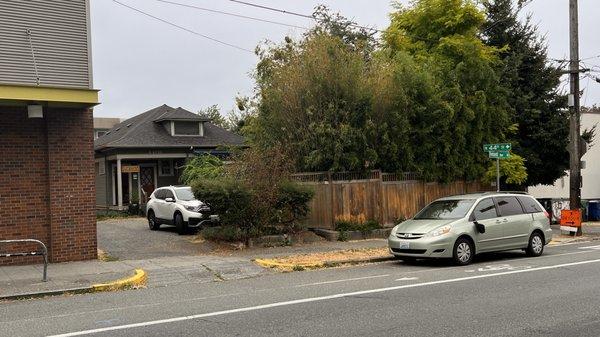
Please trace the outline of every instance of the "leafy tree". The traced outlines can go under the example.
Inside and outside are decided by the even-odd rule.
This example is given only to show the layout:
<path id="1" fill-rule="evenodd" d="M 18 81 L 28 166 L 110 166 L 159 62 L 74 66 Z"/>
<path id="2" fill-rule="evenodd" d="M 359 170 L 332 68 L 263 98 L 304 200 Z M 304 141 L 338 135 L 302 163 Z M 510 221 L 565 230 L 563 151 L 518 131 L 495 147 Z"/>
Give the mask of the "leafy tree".
<path id="1" fill-rule="evenodd" d="M 499 56 L 503 62 L 496 68 L 507 94 L 507 101 L 514 111 L 510 122 L 517 126 L 517 131 L 509 136 L 514 150 L 524 157 L 528 175 L 524 185 L 550 184 L 563 175 L 568 166 L 569 158 L 567 149 L 568 141 L 568 114 L 565 97 L 557 91 L 560 74 L 557 69 L 549 64 L 545 41 L 539 35 L 529 16 L 522 23 L 518 17 L 520 5 L 514 6 L 511 0 L 488 0 L 483 3 L 487 12 L 487 18 L 483 28 L 482 37 L 486 44 L 499 49 Z"/>
<path id="2" fill-rule="evenodd" d="M 228 129 L 230 128 L 230 125 L 227 120 L 223 115 L 221 115 L 219 107 L 215 104 L 210 106 L 206 108 L 200 109 L 198 112 L 198 114 L 211 120 L 211 124 L 212 123 L 223 128 Z"/>
<path id="3" fill-rule="evenodd" d="M 223 162 L 218 157 L 208 154 L 202 154 L 204 155 L 197 156 L 187 162 L 180 178 L 180 181 L 184 184 L 188 185 L 197 180 L 201 180 L 214 179 L 223 175 L 224 171 Z"/>
<path id="4" fill-rule="evenodd" d="M 518 185 L 523 184 L 527 179 L 528 175 L 524 158 L 516 154 L 512 153 L 510 158 L 500 160 L 499 166 L 500 170 L 501 184 L 504 180 L 507 184 Z M 484 182 L 492 182 L 496 181 L 497 170 L 495 161 L 493 164 L 490 164 L 484 177 Z"/>
<path id="5" fill-rule="evenodd" d="M 411 55 L 422 67 L 430 72 L 433 79 L 433 93 L 437 101 L 433 106 L 437 108 L 432 117 L 423 112 L 416 118 L 432 119 L 437 121 L 435 128 L 421 135 L 420 139 L 411 139 L 417 152 L 424 148 L 435 152 L 431 155 L 421 154 L 427 165 L 422 167 L 419 171 L 426 173 L 433 169 L 439 170 L 432 178 L 445 181 L 464 178 L 473 179 L 481 177 L 487 168 L 488 160 L 481 149 L 482 143 L 499 141 L 505 139 L 508 130 L 509 108 L 504 98 L 506 94 L 495 71 L 495 67 L 499 64 L 498 49 L 484 44 L 478 36 L 478 32 L 485 19 L 484 14 L 472 0 L 420 0 L 413 1 L 409 7 L 396 3 L 397 11 L 391 14 L 391 24 L 384 34 L 385 51 L 393 57 L 401 52 Z M 421 131 L 427 130 L 427 123 L 420 123 Z"/>

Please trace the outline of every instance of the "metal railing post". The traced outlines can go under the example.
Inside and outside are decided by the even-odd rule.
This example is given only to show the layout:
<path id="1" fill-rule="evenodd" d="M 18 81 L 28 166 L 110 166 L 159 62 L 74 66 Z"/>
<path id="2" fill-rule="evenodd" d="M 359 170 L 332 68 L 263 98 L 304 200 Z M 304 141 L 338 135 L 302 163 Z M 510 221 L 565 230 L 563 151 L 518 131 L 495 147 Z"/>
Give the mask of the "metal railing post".
<path id="1" fill-rule="evenodd" d="M 38 240 L 32 239 L 17 239 L 13 240 L 0 240 L 0 244 L 3 243 L 36 243 L 42 247 L 42 254 L 44 259 L 43 278 L 43 282 L 47 282 L 47 277 L 48 255 L 48 251 L 46 245 L 42 242 Z M 22 252 L 24 253 L 2 254 L 0 252 L 0 257 L 23 256 L 32 256 L 41 255 L 37 252 Z"/>

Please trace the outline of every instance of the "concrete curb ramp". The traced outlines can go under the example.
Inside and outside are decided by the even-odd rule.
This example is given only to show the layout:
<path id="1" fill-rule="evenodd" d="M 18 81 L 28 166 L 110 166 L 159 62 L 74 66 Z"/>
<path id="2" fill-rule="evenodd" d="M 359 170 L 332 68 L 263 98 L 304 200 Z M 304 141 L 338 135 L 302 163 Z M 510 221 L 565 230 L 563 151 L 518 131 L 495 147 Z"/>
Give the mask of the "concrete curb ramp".
<path id="1" fill-rule="evenodd" d="M 0 301 L 37 298 L 52 296 L 78 294 L 101 292 L 121 290 L 129 289 L 133 289 L 145 286 L 147 281 L 147 273 L 142 269 L 135 269 L 133 276 L 128 277 L 112 281 L 107 283 L 95 284 L 88 287 L 54 290 L 3 296 L 0 295 Z"/>
<path id="2" fill-rule="evenodd" d="M 271 268 L 285 270 L 294 270 L 315 269 L 338 266 L 341 265 L 347 265 L 363 263 L 373 263 L 394 260 L 394 256 L 388 256 L 378 257 L 363 259 L 353 259 L 334 261 L 321 261 L 310 263 L 299 264 L 287 263 L 278 262 L 277 259 L 255 259 L 254 262 L 260 266 L 266 268 Z"/>

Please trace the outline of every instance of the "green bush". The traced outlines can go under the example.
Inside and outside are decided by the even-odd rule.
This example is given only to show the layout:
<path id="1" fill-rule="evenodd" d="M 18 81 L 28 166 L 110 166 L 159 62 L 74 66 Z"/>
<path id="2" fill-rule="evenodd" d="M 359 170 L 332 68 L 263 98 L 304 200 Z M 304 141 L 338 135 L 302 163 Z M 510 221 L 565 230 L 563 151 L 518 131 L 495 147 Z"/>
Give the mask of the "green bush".
<path id="1" fill-rule="evenodd" d="M 314 195 L 313 189 L 308 186 L 288 181 L 281 184 L 279 191 L 278 197 L 273 209 L 274 217 L 273 221 L 275 225 L 286 226 L 291 232 L 295 232 L 297 227 L 300 227 L 300 220 L 306 217 L 309 213 L 310 209 L 308 204 Z"/>
<path id="2" fill-rule="evenodd" d="M 351 231 L 355 231 L 368 232 L 373 230 L 382 228 L 381 224 L 376 220 L 371 219 L 366 221 L 362 223 L 350 220 L 336 220 L 335 225 L 335 230 L 342 232 Z"/>
<path id="3" fill-rule="evenodd" d="M 211 180 L 199 179 L 192 183 L 192 189 L 196 198 L 210 205 L 213 211 L 219 215 L 223 226 L 234 226 L 247 229 L 253 227 L 252 196 L 251 191 L 237 181 L 225 178 L 220 178 Z"/>
<path id="4" fill-rule="evenodd" d="M 293 182 L 285 182 L 280 186 L 276 201 L 272 206 L 261 201 L 260 190 L 250 189 L 239 181 L 226 178 L 218 178 L 210 180 L 200 179 L 192 182 L 192 188 L 197 199 L 209 204 L 215 213 L 220 215 L 221 221 L 224 227 L 234 227 L 240 229 L 242 239 L 264 235 L 296 233 L 303 228 L 300 220 L 308 214 L 309 210 L 308 203 L 315 193 L 309 188 Z"/>

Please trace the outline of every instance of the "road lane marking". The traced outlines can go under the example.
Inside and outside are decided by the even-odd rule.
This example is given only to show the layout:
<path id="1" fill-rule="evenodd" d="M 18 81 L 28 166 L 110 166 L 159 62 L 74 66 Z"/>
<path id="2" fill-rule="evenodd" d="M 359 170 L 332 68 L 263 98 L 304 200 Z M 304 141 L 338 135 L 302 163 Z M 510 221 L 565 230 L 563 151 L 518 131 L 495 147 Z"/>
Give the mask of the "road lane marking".
<path id="1" fill-rule="evenodd" d="M 206 313 L 151 321 L 101 328 L 73 332 L 49 336 L 50 337 L 67 337 L 87 335 L 98 333 L 123 330 L 178 322 L 218 316 L 254 311 L 286 306 L 329 300 L 369 294 L 379 293 L 403 289 L 421 287 L 442 284 L 459 282 L 477 279 L 487 278 L 538 271 L 556 269 L 566 267 L 596 263 L 600 263 L 600 259 L 588 260 L 526 269 L 514 270 L 496 273 L 486 274 L 450 279 L 433 281 L 381 288 L 323 296 L 286 301 L 248 307 L 239 308 Z"/>
<path id="2" fill-rule="evenodd" d="M 369 279 L 379 278 L 391 276 L 388 274 L 384 274 L 382 275 L 378 275 L 361 277 L 344 279 L 328 281 L 317 282 L 313 283 L 296 285 L 293 287 L 303 287 L 319 285 L 330 284 L 345 282 L 355 281 Z"/>
<path id="3" fill-rule="evenodd" d="M 419 278 L 417 277 L 404 277 L 402 278 L 397 279 L 394 281 L 409 281 L 416 280 Z"/>
<path id="4" fill-rule="evenodd" d="M 600 250 L 600 245 L 596 245 L 594 246 L 578 247 L 578 248 L 583 250 L 584 249 L 599 250 Z"/>
<path id="5" fill-rule="evenodd" d="M 248 293 L 242 292 L 238 293 L 231 293 L 219 295 L 202 297 L 197 297 L 183 300 L 148 303 L 118 307 L 114 307 L 103 309 L 80 311 L 65 314 L 41 316 L 40 317 L 11 320 L 0 320 L 0 324 L 7 323 L 34 321 L 42 319 L 52 319 L 79 316 L 85 316 L 91 314 L 97 314 L 106 312 L 127 310 L 148 307 L 163 306 L 188 302 L 192 302 L 209 299 L 246 295 Z M 434 268 L 408 271 L 406 272 L 394 273 L 391 277 L 404 275 L 439 271 L 441 270 L 448 271 L 464 269 L 466 267 L 438 267 Z M 597 250 L 584 250 L 580 251 L 556 254 L 547 254 L 534 258 L 537 260 L 555 257 L 591 253 L 597 253 Z M 270 288 L 256 290 L 260 292 L 289 289 L 294 287 L 287 286 L 287 287 Z M 569 245 L 574 244 L 582 244 L 582 242 L 575 243 L 569 243 Z M 516 258 L 512 260 L 518 260 L 521 258 Z M 467 269 L 465 272 L 469 272 Z"/>
<path id="6" fill-rule="evenodd" d="M 509 264 L 496 264 L 494 265 L 487 265 L 484 267 L 480 267 L 476 269 L 465 270 L 465 272 L 467 272 L 472 273 L 477 271 L 480 272 L 500 271 L 503 270 L 511 270 L 528 269 L 532 267 L 532 266 L 527 265 L 517 266 L 513 266 Z"/>

